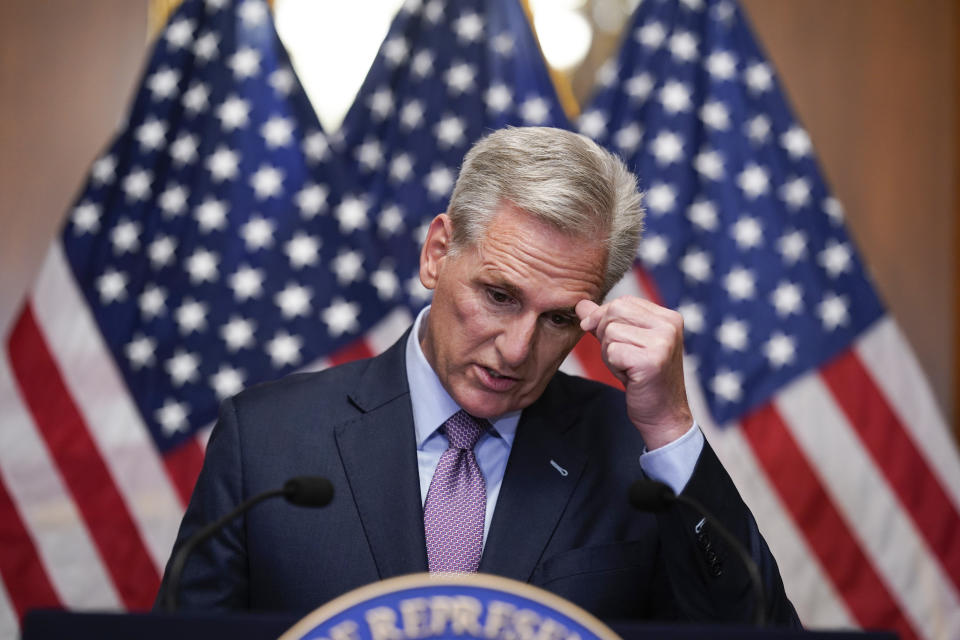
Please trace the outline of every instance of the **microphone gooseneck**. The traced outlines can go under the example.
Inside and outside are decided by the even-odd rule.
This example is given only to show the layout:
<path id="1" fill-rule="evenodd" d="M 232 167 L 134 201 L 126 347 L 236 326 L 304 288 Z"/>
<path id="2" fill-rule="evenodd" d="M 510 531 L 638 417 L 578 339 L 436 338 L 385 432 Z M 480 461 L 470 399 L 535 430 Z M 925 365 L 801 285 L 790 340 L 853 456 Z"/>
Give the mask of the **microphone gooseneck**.
<path id="1" fill-rule="evenodd" d="M 217 533 L 228 523 L 261 502 L 281 495 L 289 502 L 295 505 L 309 507 L 324 507 L 332 500 L 334 491 L 333 486 L 325 477 L 302 476 L 289 479 L 281 489 L 270 490 L 257 495 L 245 501 L 217 520 L 206 525 L 189 538 L 186 542 L 176 553 L 170 565 L 168 582 L 164 597 L 165 609 L 169 612 L 175 612 L 178 605 L 179 583 L 188 558 L 198 546 Z"/>
<path id="2" fill-rule="evenodd" d="M 699 513 L 728 544 L 740 558 L 744 565 L 750 578 L 755 595 L 754 626 L 763 627 L 766 621 L 765 596 L 758 566 L 739 540 L 713 515 L 698 501 L 691 497 L 675 493 L 666 483 L 645 479 L 641 479 L 634 482 L 629 489 L 629 500 L 631 505 L 642 511 L 657 513 L 667 510 L 672 504 L 679 502 L 687 505 Z"/>

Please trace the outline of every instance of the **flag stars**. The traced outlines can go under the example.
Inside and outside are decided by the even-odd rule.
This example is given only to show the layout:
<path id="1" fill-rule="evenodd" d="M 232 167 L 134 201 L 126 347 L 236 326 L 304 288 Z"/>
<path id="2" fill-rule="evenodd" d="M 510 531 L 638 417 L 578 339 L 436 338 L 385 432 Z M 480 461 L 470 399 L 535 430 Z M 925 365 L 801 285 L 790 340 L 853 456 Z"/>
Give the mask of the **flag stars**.
<path id="1" fill-rule="evenodd" d="M 674 209 L 676 202 L 676 190 L 672 185 L 663 183 L 657 183 L 648 190 L 645 197 L 645 201 L 648 208 L 653 214 L 662 215 L 670 212 Z"/>
<path id="2" fill-rule="evenodd" d="M 98 186 L 112 182 L 115 176 L 116 164 L 115 158 L 111 155 L 105 155 L 94 162 L 91 169 L 91 174 L 93 182 Z"/>
<path id="3" fill-rule="evenodd" d="M 671 115 L 690 110 L 691 104 L 690 91 L 682 82 L 671 81 L 666 83 L 660 90 L 659 97 L 661 103 L 665 111 Z"/>
<path id="4" fill-rule="evenodd" d="M 762 244 L 763 236 L 762 227 L 758 219 L 750 216 L 743 216 L 731 227 L 731 234 L 739 248 L 744 251 L 758 247 Z"/>
<path id="5" fill-rule="evenodd" d="M 266 351 L 271 359 L 272 365 L 277 369 L 298 364 L 301 360 L 300 350 L 303 344 L 303 339 L 297 335 L 292 335 L 283 330 L 279 330 L 275 335 L 266 345 Z"/>
<path id="6" fill-rule="evenodd" d="M 180 73 L 176 70 L 165 67 L 152 74 L 146 81 L 146 86 L 151 93 L 154 100 L 158 101 L 170 98 L 176 91 L 180 77 Z"/>
<path id="7" fill-rule="evenodd" d="M 673 57 L 682 62 L 690 62 L 697 58 L 698 54 L 698 41 L 690 32 L 678 32 L 671 36 L 668 46 Z"/>
<path id="8" fill-rule="evenodd" d="M 683 141 L 681 137 L 675 133 L 667 131 L 663 131 L 651 142 L 651 151 L 660 166 L 668 166 L 679 161 L 683 158 Z"/>
<path id="9" fill-rule="evenodd" d="M 158 270 L 167 266 L 172 262 L 177 246 L 176 240 L 168 236 L 160 235 L 151 242 L 148 248 L 148 255 L 154 269 Z"/>
<path id="10" fill-rule="evenodd" d="M 704 311 L 702 305 L 692 301 L 688 301 L 678 305 L 677 310 L 681 315 L 683 319 L 684 329 L 688 332 L 698 334 L 702 333 L 706 324 Z"/>
<path id="11" fill-rule="evenodd" d="M 716 338 L 723 348 L 729 351 L 734 351 L 741 352 L 747 349 L 748 343 L 748 325 L 743 321 L 732 318 L 728 318 L 716 329 Z"/>
<path id="12" fill-rule="evenodd" d="M 383 56 L 392 67 L 397 67 L 408 59 L 409 52 L 409 46 L 403 37 L 395 36 L 384 42 L 382 49 Z"/>
<path id="13" fill-rule="evenodd" d="M 411 66 L 412 73 L 419 79 L 422 80 L 428 76 L 433 70 L 434 57 L 432 53 L 426 50 L 422 50 L 415 55 L 412 61 Z"/>
<path id="14" fill-rule="evenodd" d="M 319 239 L 298 230 L 294 235 L 284 246 L 284 249 L 292 268 L 298 270 L 308 266 L 313 266 L 318 263 L 321 244 Z"/>
<path id="15" fill-rule="evenodd" d="M 839 296 L 832 292 L 828 292 L 824 297 L 818 306 L 817 311 L 825 330 L 832 331 L 849 323 L 849 310 L 846 296 Z"/>
<path id="16" fill-rule="evenodd" d="M 459 62 L 451 66 L 445 74 L 445 81 L 451 93 L 455 96 L 460 95 L 472 89 L 474 84 L 475 70 L 469 63 Z"/>
<path id="17" fill-rule="evenodd" d="M 355 153 L 355 157 L 365 171 L 373 171 L 377 169 L 382 165 L 383 159 L 383 153 L 382 148 L 378 140 L 374 138 L 368 138 L 365 142 L 358 147 Z"/>
<path id="18" fill-rule="evenodd" d="M 648 234 L 640 243 L 638 254 L 642 261 L 649 267 L 659 266 L 665 262 L 669 253 L 669 246 L 667 240 L 661 235 L 652 235 Z"/>
<path id="19" fill-rule="evenodd" d="M 165 364 L 165 368 L 172 382 L 175 387 L 180 387 L 189 382 L 193 382 L 197 380 L 200 360 L 196 354 L 190 353 L 182 349 L 177 349 L 173 357 L 167 360 Z"/>
<path id="20" fill-rule="evenodd" d="M 366 202 L 361 198 L 354 196 L 347 196 L 342 201 L 336 210 L 335 215 L 339 223 L 340 231 L 345 234 L 360 229 L 366 229 L 368 222 L 368 208 Z"/>
<path id="21" fill-rule="evenodd" d="M 153 177 L 151 171 L 136 167 L 124 178 L 122 187 L 127 199 L 134 202 L 146 200 L 150 194 Z"/>
<path id="22" fill-rule="evenodd" d="M 794 314 L 799 314 L 803 308 L 803 302 L 802 291 L 799 285 L 786 281 L 782 281 L 771 294 L 770 299 L 778 315 L 782 318 L 788 317 Z"/>
<path id="23" fill-rule="evenodd" d="M 187 258 L 185 266 L 190 278 L 191 282 L 196 285 L 206 282 L 214 282 L 218 276 L 218 267 L 219 257 L 214 252 L 199 248 Z"/>
<path id="24" fill-rule="evenodd" d="M 715 79 L 719 81 L 724 81 L 732 79 L 735 75 L 737 62 L 735 56 L 729 52 L 725 51 L 717 51 L 708 56 L 706 63 L 706 67 L 709 74 Z"/>
<path id="25" fill-rule="evenodd" d="M 245 126 L 249 123 L 250 103 L 234 95 L 227 98 L 220 106 L 217 110 L 217 117 L 220 119 L 222 128 L 228 132 Z"/>
<path id="26" fill-rule="evenodd" d="M 730 298 L 734 301 L 739 301 L 748 300 L 754 298 L 756 294 L 756 275 L 750 270 L 740 266 L 732 268 L 724 279 L 724 286 Z"/>
<path id="27" fill-rule="evenodd" d="M 176 50 L 185 47 L 191 43 L 195 26 L 193 22 L 189 19 L 181 18 L 169 24 L 166 29 L 164 34 L 164 38 L 167 42 L 171 50 Z"/>
<path id="28" fill-rule="evenodd" d="M 784 234 L 778 241 L 778 249 L 787 265 L 792 265 L 806 256 L 807 242 L 806 235 L 802 232 L 795 229 Z"/>
<path id="29" fill-rule="evenodd" d="M 309 160 L 316 162 L 324 160 L 329 153 L 329 144 L 325 135 L 319 131 L 313 131 L 304 138 L 302 145 L 303 151 Z"/>
<path id="30" fill-rule="evenodd" d="M 754 163 L 750 163 L 739 175 L 737 179 L 737 183 L 740 188 L 748 199 L 753 200 L 767 193 L 769 189 L 769 174 L 764 168 Z"/>
<path id="31" fill-rule="evenodd" d="M 281 96 L 287 96 L 293 91 L 296 82 L 295 77 L 291 69 L 284 67 L 272 72 L 268 78 L 268 82 L 273 89 Z"/>
<path id="32" fill-rule="evenodd" d="M 240 234 L 244 241 L 248 251 L 252 252 L 272 246 L 273 242 L 273 235 L 275 228 L 275 223 L 271 220 L 255 215 L 246 223 L 240 229 Z"/>
<path id="33" fill-rule="evenodd" d="M 547 101 L 540 97 L 534 97 L 526 100 L 520 105 L 520 113 L 523 120 L 526 124 L 534 126 L 544 124 L 549 116 L 550 107 Z"/>
<path id="34" fill-rule="evenodd" d="M 280 309 L 282 315 L 287 321 L 297 317 L 304 317 L 308 315 L 311 309 L 310 301 L 312 296 L 311 290 L 307 287 L 292 282 L 274 296 L 274 302 Z"/>
<path id="35" fill-rule="evenodd" d="M 512 94 L 508 87 L 500 82 L 491 86 L 485 93 L 484 99 L 486 105 L 489 110 L 495 113 L 503 113 L 512 103 Z"/>
<path id="36" fill-rule="evenodd" d="M 444 3 L 440 0 L 432 0 L 424 7 L 424 16 L 429 23 L 433 24 L 437 24 L 443 16 L 444 10 Z"/>
<path id="37" fill-rule="evenodd" d="M 84 201 L 76 207 L 75 207 L 71 218 L 77 235 L 83 235 L 87 233 L 93 233 L 99 230 L 100 225 L 101 209 L 98 205 L 89 201 Z"/>
<path id="38" fill-rule="evenodd" d="M 717 181 L 721 180 L 725 174 L 723 158 L 719 152 L 714 150 L 703 150 L 694 158 L 694 167 L 699 174 L 708 180 Z"/>
<path id="39" fill-rule="evenodd" d="M 429 300 L 432 295 L 432 291 L 423 286 L 418 274 L 415 274 L 406 281 L 406 290 L 409 297 L 414 304 L 421 304 Z"/>
<path id="40" fill-rule="evenodd" d="M 227 209 L 227 203 L 224 201 L 219 201 L 212 198 L 208 198 L 196 208 L 194 214 L 202 233 L 208 233 L 214 230 L 221 230 L 226 227 Z"/>
<path id="41" fill-rule="evenodd" d="M 722 367 L 711 380 L 710 384 L 710 388 L 714 395 L 720 400 L 731 403 L 740 401 L 742 394 L 742 375 Z"/>
<path id="42" fill-rule="evenodd" d="M 238 12 L 244 25 L 248 28 L 255 27 L 263 23 L 268 18 L 268 10 L 265 4 L 262 0 L 246 0 L 238 7 Z"/>
<path id="43" fill-rule="evenodd" d="M 194 332 L 201 332 L 205 330 L 207 326 L 206 317 L 208 310 L 206 305 L 191 298 L 187 298 L 174 312 L 174 317 L 179 329 L 181 335 L 186 336 Z"/>
<path id="44" fill-rule="evenodd" d="M 253 268 L 248 265 L 243 265 L 233 274 L 229 278 L 228 283 L 234 294 L 235 299 L 239 302 L 254 298 L 258 298 L 262 293 L 263 289 L 264 273 L 262 270 Z"/>
<path id="45" fill-rule="evenodd" d="M 236 394 L 242 390 L 245 378 L 245 374 L 240 370 L 225 364 L 222 364 L 217 373 L 209 378 L 210 384 L 220 401 Z"/>
<path id="46" fill-rule="evenodd" d="M 772 368 L 779 369 L 783 367 L 794 363 L 796 356 L 796 343 L 795 339 L 781 332 L 775 332 L 764 345 L 763 350 L 764 354 Z"/>
<path id="47" fill-rule="evenodd" d="M 283 172 L 275 167 L 268 165 L 263 165 L 250 177 L 250 184 L 253 188 L 257 198 L 262 200 L 281 195 L 284 176 Z"/>
<path id="48" fill-rule="evenodd" d="M 273 116 L 261 127 L 260 132 L 268 148 L 276 148 L 285 147 L 291 144 L 293 137 L 294 125 L 290 119 L 279 116 Z"/>
<path id="49" fill-rule="evenodd" d="M 114 252 L 117 256 L 136 251 L 140 247 L 139 237 L 141 229 L 139 223 L 125 219 L 121 219 L 111 231 L 110 237 Z"/>
<path id="50" fill-rule="evenodd" d="M 832 197 L 828 197 L 823 200 L 822 205 L 824 211 L 828 216 L 832 223 L 838 225 L 842 225 L 845 215 L 843 207 L 839 200 Z"/>
<path id="51" fill-rule="evenodd" d="M 441 166 L 435 166 L 427 175 L 425 179 L 425 184 L 429 193 L 433 199 L 438 200 L 442 199 L 448 196 L 453 187 L 455 180 L 453 173 L 447 167 Z"/>
<path id="52" fill-rule="evenodd" d="M 483 33 L 484 23 L 478 14 L 473 13 L 463 15 L 454 22 L 454 29 L 457 35 L 458 40 L 463 44 L 469 44 L 479 41 Z"/>
<path id="53" fill-rule="evenodd" d="M 794 159 L 798 159 L 809 156 L 812 150 L 812 143 L 806 131 L 798 126 L 794 125 L 781 136 L 780 141 L 782 145 Z"/>
<path id="54" fill-rule="evenodd" d="M 242 349 L 251 348 L 254 343 L 255 324 L 251 321 L 238 316 L 232 316 L 228 323 L 224 324 L 221 328 L 220 334 L 226 345 L 227 351 L 234 353 Z"/>
<path id="55" fill-rule="evenodd" d="M 819 264 L 825 269 L 831 278 L 835 278 L 844 273 L 849 271 L 852 265 L 852 253 L 848 244 L 844 243 L 840 243 L 835 240 L 831 239 L 826 242 L 826 248 L 819 253 L 818 260 Z"/>
<path id="56" fill-rule="evenodd" d="M 711 278 L 712 274 L 711 260 L 708 253 L 699 249 L 692 249 L 683 256 L 680 262 L 680 269 L 689 280 L 700 283 L 705 282 Z"/>
<path id="57" fill-rule="evenodd" d="M 780 197 L 791 210 L 795 211 L 808 205 L 811 199 L 811 184 L 806 178 L 798 177 L 785 182 L 781 187 L 779 191 Z"/>
<path id="58" fill-rule="evenodd" d="M 332 260 L 331 265 L 332 270 L 336 275 L 339 286 L 346 286 L 356 281 L 360 280 L 364 273 L 362 266 L 363 262 L 363 255 L 358 251 L 351 250 L 347 251 L 342 251 Z"/>
<path id="59" fill-rule="evenodd" d="M 409 131 L 417 128 L 423 122 L 424 110 L 422 103 L 418 100 L 411 100 L 405 104 L 400 113 L 400 121 L 402 127 Z"/>
<path id="60" fill-rule="evenodd" d="M 717 209 L 715 205 L 712 201 L 700 199 L 691 204 L 687 212 L 687 216 L 694 225 L 705 231 L 714 231 L 718 226 L 719 219 Z"/>
<path id="61" fill-rule="evenodd" d="M 191 115 L 195 115 L 205 110 L 209 104 L 209 89 L 205 84 L 197 82 L 193 84 L 182 96 L 181 101 L 186 111 Z"/>
<path id="62" fill-rule="evenodd" d="M 769 138 L 771 130 L 771 122 L 767 116 L 761 114 L 755 116 L 747 121 L 745 125 L 745 132 L 749 139 L 756 144 L 764 144 Z"/>
<path id="63" fill-rule="evenodd" d="M 132 341 L 124 347 L 124 351 L 133 370 L 137 371 L 145 367 L 152 366 L 155 361 L 155 352 L 157 344 L 155 340 L 142 334 L 137 334 Z"/>
<path id="64" fill-rule="evenodd" d="M 171 184 L 160 196 L 158 202 L 165 218 L 172 218 L 183 214 L 187 207 L 188 193 L 187 189 L 181 185 L 175 184 Z"/>
<path id="65" fill-rule="evenodd" d="M 595 76 L 595 83 L 597 87 L 606 88 L 612 87 L 618 78 L 618 68 L 616 64 L 613 60 L 609 60 L 600 66 Z"/>
<path id="66" fill-rule="evenodd" d="M 459 146 L 463 144 L 465 140 L 465 125 L 463 120 L 455 116 L 447 115 L 435 126 L 435 134 L 440 148 L 447 149 Z"/>
<path id="67" fill-rule="evenodd" d="M 170 155 L 174 162 L 174 166 L 181 167 L 190 164 L 195 161 L 198 155 L 198 148 L 199 142 L 196 136 L 189 134 L 182 134 L 173 142 L 169 149 Z"/>
<path id="68" fill-rule="evenodd" d="M 391 160 L 389 168 L 389 176 L 391 181 L 395 183 L 402 183 L 408 180 L 413 173 L 414 166 L 412 156 L 407 153 L 401 153 Z"/>
<path id="69" fill-rule="evenodd" d="M 165 312 L 166 290 L 153 284 L 150 284 L 143 290 L 138 299 L 139 308 L 144 319 L 149 321 L 161 315 Z"/>
<path id="70" fill-rule="evenodd" d="M 206 166 L 213 180 L 218 183 L 233 179 L 238 175 L 240 158 L 239 154 L 223 145 L 220 145 L 207 159 Z"/>
<path id="71" fill-rule="evenodd" d="M 724 103 L 719 101 L 711 101 L 704 104 L 700 111 L 700 118 L 710 129 L 723 131 L 728 129 L 730 125 L 729 111 Z"/>
<path id="72" fill-rule="evenodd" d="M 206 32 L 197 39 L 194 44 L 193 49 L 194 56 L 201 62 L 208 62 L 218 55 L 219 45 L 219 39 L 217 35 L 211 32 Z"/>
<path id="73" fill-rule="evenodd" d="M 400 288 L 400 283 L 398 278 L 392 265 L 387 264 L 381 266 L 371 274 L 370 279 L 371 283 L 377 291 L 378 297 L 382 300 L 391 300 L 396 296 Z"/>
<path id="74" fill-rule="evenodd" d="M 179 403 L 169 397 L 165 402 L 163 406 L 154 413 L 154 417 L 159 424 L 164 435 L 169 437 L 179 432 L 187 432 L 189 427 L 187 419 L 189 414 L 188 410 L 189 408 L 186 403 Z"/>
<path id="75" fill-rule="evenodd" d="M 666 32 L 663 26 L 660 22 L 652 22 L 644 25 L 636 31 L 635 36 L 642 46 L 649 49 L 655 49 L 661 46 L 666 38 Z"/>
<path id="76" fill-rule="evenodd" d="M 585 113 L 579 118 L 578 127 L 581 134 L 593 139 L 597 139 L 606 133 L 607 123 L 607 119 L 601 111 L 595 109 Z"/>
<path id="77" fill-rule="evenodd" d="M 513 36 L 508 32 L 502 32 L 494 38 L 492 42 L 493 50 L 498 54 L 505 57 L 513 54 L 515 43 Z"/>
<path id="78" fill-rule="evenodd" d="M 770 68 L 766 63 L 758 62 L 749 66 L 745 72 L 745 80 L 750 91 L 755 94 L 759 94 L 767 91 L 771 89 L 773 84 L 773 76 Z"/>
<path id="79" fill-rule="evenodd" d="M 632 122 L 618 130 L 615 134 L 613 139 L 615 144 L 620 150 L 626 154 L 631 154 L 638 148 L 643 136 L 643 129 L 637 124 Z"/>
<path id="80" fill-rule="evenodd" d="M 654 87 L 654 80 L 650 73 L 643 72 L 632 77 L 626 82 L 625 87 L 627 94 L 631 100 L 638 103 L 642 103 L 648 98 Z"/>
<path id="81" fill-rule="evenodd" d="M 100 300 L 102 304 L 107 304 L 126 299 L 127 295 L 126 288 L 128 281 L 127 275 L 112 268 L 107 268 L 103 274 L 96 281 L 96 286 L 100 295 Z"/>
<path id="82" fill-rule="evenodd" d="M 393 112 L 394 106 L 394 100 L 392 92 L 386 87 L 382 87 L 371 95 L 367 103 L 372 115 L 375 120 L 381 121 L 387 118 Z"/>
<path id="83" fill-rule="evenodd" d="M 403 229 L 404 225 L 402 212 L 400 208 L 394 204 L 382 210 L 378 219 L 378 231 L 381 236 L 389 237 Z"/>
<path id="84" fill-rule="evenodd" d="M 328 333 L 332 338 L 336 338 L 346 333 L 356 333 L 359 329 L 358 317 L 360 312 L 360 308 L 358 304 L 354 302 L 348 302 L 341 297 L 337 297 L 332 301 L 331 305 L 322 311 L 321 316 L 322 320 L 326 323 Z"/>
<path id="85" fill-rule="evenodd" d="M 314 217 L 326 208 L 327 199 L 329 194 L 328 189 L 324 186 L 312 183 L 308 183 L 294 196 L 294 201 L 300 211 L 302 218 L 308 220 Z"/>

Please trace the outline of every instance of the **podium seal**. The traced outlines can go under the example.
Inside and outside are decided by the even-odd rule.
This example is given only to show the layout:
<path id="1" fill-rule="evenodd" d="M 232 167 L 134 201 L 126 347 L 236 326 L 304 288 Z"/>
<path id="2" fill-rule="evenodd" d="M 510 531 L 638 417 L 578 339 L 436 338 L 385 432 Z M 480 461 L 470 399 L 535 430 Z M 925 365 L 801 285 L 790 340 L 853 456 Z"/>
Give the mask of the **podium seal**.
<path id="1" fill-rule="evenodd" d="M 536 587 L 506 578 L 482 574 L 431 574 L 423 573 L 389 579 L 351 591 L 323 605 L 305 617 L 284 634 L 279 640 L 421 640 L 446 638 L 496 640 L 619 640 L 617 635 L 592 615 L 568 601 Z"/>

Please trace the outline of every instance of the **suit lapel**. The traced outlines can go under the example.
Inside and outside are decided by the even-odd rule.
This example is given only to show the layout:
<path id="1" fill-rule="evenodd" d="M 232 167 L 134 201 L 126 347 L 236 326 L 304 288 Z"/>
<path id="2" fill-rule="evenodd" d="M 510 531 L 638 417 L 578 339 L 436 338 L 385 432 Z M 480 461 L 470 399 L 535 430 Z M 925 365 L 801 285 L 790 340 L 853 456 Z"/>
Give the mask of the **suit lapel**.
<path id="1" fill-rule="evenodd" d="M 573 419 L 568 412 L 566 424 L 557 422 L 564 416 L 563 408 L 555 406 L 560 394 L 550 392 L 549 388 L 543 397 L 524 412 L 513 445 L 479 569 L 483 572 L 493 573 L 523 581 L 529 580 L 548 543 L 579 480 L 586 462 L 586 455 L 563 436 Z"/>
<path id="2" fill-rule="evenodd" d="M 353 497 L 381 579 L 413 572 L 427 571 L 427 567 L 414 428 L 405 368 L 406 333 L 402 338 L 386 352 L 371 361 L 350 399 L 362 413 L 357 418 L 336 427 L 335 434 L 338 449 Z"/>

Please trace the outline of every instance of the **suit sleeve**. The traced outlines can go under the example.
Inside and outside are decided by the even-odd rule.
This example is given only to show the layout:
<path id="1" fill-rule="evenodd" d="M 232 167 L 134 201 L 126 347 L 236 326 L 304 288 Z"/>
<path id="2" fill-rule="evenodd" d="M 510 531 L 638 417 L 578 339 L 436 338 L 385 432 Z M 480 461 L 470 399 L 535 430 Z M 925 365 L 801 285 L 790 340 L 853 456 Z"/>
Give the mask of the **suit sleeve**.
<path id="1" fill-rule="evenodd" d="M 701 516 L 687 505 L 676 503 L 658 517 L 666 572 L 679 616 L 691 620 L 748 623 L 752 620 L 755 608 L 755 596 L 749 576 L 739 557 L 708 524 L 701 524 Z M 769 624 L 799 628 L 800 622 L 785 592 L 776 562 L 759 532 L 755 520 L 709 444 L 705 443 L 693 473 L 682 493 L 698 501 L 733 533 L 758 565 L 765 592 L 766 618 Z"/>
<path id="2" fill-rule="evenodd" d="M 178 591 L 179 607 L 184 610 L 228 610 L 247 609 L 249 602 L 249 581 L 243 516 L 230 523 L 221 531 L 196 548 L 185 565 Z M 219 417 L 207 446 L 204 463 L 178 533 L 171 559 L 189 538 L 204 526 L 232 510 L 246 498 L 244 487 L 241 450 L 242 446 L 237 414 L 233 401 L 228 399 L 221 404 Z M 170 562 L 168 562 L 154 608 L 159 609 L 163 607 L 169 585 Z"/>

